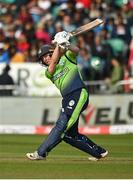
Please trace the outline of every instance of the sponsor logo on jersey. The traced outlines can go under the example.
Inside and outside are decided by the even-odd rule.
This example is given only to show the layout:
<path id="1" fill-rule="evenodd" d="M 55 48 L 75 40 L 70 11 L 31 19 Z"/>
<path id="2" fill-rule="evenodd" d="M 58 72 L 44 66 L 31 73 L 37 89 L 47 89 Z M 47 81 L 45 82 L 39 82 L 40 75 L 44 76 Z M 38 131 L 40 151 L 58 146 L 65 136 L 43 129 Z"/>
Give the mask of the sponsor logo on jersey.
<path id="1" fill-rule="evenodd" d="M 62 76 L 67 72 L 69 71 L 69 68 L 67 67 L 65 68 L 59 73 L 55 75 L 54 75 L 53 79 L 54 81 L 61 77 Z"/>
<path id="2" fill-rule="evenodd" d="M 73 101 L 72 99 L 69 103 L 69 106 L 73 106 L 75 103 L 74 99 Z"/>
<path id="3" fill-rule="evenodd" d="M 66 107 L 69 109 L 73 109 L 73 107 L 75 103 L 75 101 L 74 100 L 70 100 L 69 103 L 70 104 Z"/>

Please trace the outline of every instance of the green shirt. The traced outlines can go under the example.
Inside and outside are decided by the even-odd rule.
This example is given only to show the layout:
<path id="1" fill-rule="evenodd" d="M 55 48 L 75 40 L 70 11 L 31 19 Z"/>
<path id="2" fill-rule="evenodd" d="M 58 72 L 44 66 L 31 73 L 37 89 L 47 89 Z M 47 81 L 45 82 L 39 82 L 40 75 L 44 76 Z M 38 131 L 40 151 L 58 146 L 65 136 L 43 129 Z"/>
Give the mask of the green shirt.
<path id="1" fill-rule="evenodd" d="M 45 73 L 46 75 L 46 77 L 50 79 L 56 86 L 60 91 L 62 95 L 63 96 L 64 96 L 80 88 L 86 87 L 85 86 L 83 82 L 79 72 L 78 69 L 76 61 L 76 55 L 72 52 L 70 50 L 66 52 L 66 54 L 61 57 L 58 64 L 56 66 L 54 73 L 52 74 L 49 73 L 47 69 Z"/>

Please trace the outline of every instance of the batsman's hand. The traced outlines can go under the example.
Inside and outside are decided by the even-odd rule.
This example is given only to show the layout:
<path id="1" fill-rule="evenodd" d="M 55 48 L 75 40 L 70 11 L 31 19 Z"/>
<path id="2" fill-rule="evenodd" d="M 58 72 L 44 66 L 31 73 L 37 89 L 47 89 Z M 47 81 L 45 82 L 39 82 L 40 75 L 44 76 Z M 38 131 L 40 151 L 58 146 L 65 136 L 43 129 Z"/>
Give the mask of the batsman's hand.
<path id="1" fill-rule="evenodd" d="M 59 40 L 59 39 L 63 39 L 63 38 L 69 41 L 69 40 L 71 36 L 71 34 L 65 31 L 60 31 L 62 32 L 58 32 L 54 37 L 54 40 L 55 42 Z"/>
<path id="2" fill-rule="evenodd" d="M 58 44 L 59 47 L 64 50 L 68 50 L 69 46 L 70 46 L 70 42 L 69 41 L 67 42 L 62 44 Z"/>
<path id="3" fill-rule="evenodd" d="M 67 49 L 65 48 L 68 47 L 70 44 L 69 40 L 71 36 L 70 33 L 66 32 L 67 31 L 63 31 L 58 33 L 54 36 L 54 40 L 51 42 L 58 45 L 63 49 Z"/>

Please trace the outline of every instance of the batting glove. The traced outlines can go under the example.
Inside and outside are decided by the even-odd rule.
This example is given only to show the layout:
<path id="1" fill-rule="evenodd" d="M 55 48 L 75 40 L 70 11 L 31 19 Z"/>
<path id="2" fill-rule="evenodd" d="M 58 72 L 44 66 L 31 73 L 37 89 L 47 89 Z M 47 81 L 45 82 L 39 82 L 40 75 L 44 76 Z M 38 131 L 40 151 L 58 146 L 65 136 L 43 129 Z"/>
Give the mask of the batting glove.
<path id="1" fill-rule="evenodd" d="M 69 33 L 65 31 L 62 31 L 58 33 L 54 36 L 54 40 L 51 42 L 59 44 L 68 43 L 71 36 L 70 33 Z"/>
<path id="2" fill-rule="evenodd" d="M 68 41 L 67 43 L 63 44 L 58 44 L 59 47 L 64 50 L 68 50 L 69 46 L 70 46 L 70 42 Z"/>
<path id="3" fill-rule="evenodd" d="M 62 37 L 63 38 L 67 38 L 65 39 L 69 40 L 71 36 L 71 34 L 65 31 L 62 31 L 58 33 L 54 36 L 54 39 L 57 40 L 57 39 Z"/>

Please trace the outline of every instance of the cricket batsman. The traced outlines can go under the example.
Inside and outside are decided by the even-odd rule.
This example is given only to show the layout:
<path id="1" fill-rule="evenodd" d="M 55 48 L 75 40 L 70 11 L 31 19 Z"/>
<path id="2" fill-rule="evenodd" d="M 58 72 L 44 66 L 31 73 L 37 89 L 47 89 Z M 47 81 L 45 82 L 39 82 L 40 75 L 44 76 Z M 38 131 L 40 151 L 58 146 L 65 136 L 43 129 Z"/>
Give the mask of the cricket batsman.
<path id="1" fill-rule="evenodd" d="M 60 91 L 62 98 L 62 108 L 58 120 L 46 139 L 35 152 L 31 153 L 27 153 L 26 156 L 31 160 L 41 160 L 45 159 L 50 151 L 63 140 L 67 143 L 91 155 L 90 160 L 98 160 L 108 155 L 108 151 L 101 147 L 96 144 L 87 137 L 79 133 L 78 130 L 79 117 L 81 113 L 85 110 L 88 104 L 88 93 L 81 77 L 78 70 L 76 59 L 76 57 L 79 51 L 79 48 L 71 44 L 69 40 L 70 38 L 70 34 L 64 31 L 63 31 L 56 34 L 54 38 L 53 42 L 56 46 L 54 49 L 52 45 L 44 45 L 40 48 L 39 53 L 39 62 L 43 65 L 47 67 L 47 69 L 45 72 L 46 77 L 51 80 Z"/>

